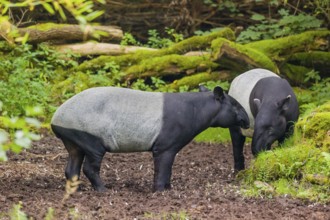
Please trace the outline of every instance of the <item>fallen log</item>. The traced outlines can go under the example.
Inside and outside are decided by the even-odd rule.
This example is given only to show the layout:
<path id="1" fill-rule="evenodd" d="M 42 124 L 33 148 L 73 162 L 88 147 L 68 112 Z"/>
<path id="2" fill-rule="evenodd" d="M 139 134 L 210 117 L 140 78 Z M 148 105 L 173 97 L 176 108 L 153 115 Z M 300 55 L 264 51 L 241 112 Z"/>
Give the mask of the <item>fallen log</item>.
<path id="1" fill-rule="evenodd" d="M 95 70 L 101 65 L 108 62 L 113 62 L 122 67 L 126 67 L 129 65 L 133 65 L 137 64 L 143 60 L 147 60 L 148 59 L 162 56 L 172 54 L 185 54 L 191 52 L 189 51 L 194 51 L 198 50 L 203 51 L 210 47 L 213 40 L 220 37 L 232 39 L 234 38 L 234 32 L 229 28 L 224 28 L 219 31 L 203 36 L 196 36 L 186 39 L 171 46 L 170 47 L 157 50 L 150 51 L 146 50 L 140 50 L 134 53 L 121 55 L 116 57 L 104 55 L 88 61 L 86 61 L 76 68 L 79 71 Z"/>
<path id="2" fill-rule="evenodd" d="M 275 39 L 263 40 L 250 43 L 243 45 L 255 49 L 261 52 L 270 57 L 274 60 L 282 61 L 281 56 L 285 56 L 299 52 L 304 52 L 314 50 L 319 50 L 323 47 L 327 47 L 328 43 L 328 39 L 330 36 L 330 30 L 317 30 L 313 31 L 307 31 L 300 34 L 293 35 L 285 37 Z"/>
<path id="3" fill-rule="evenodd" d="M 219 63 L 223 67 L 227 69 L 234 70 L 238 72 L 243 72 L 253 68 L 257 68 L 261 67 L 272 71 L 276 73 L 280 73 L 279 72 L 277 65 L 267 56 L 261 52 L 252 48 L 233 42 L 223 38 L 218 38 L 212 42 L 212 54 L 211 56 L 213 61 Z"/>
<path id="4" fill-rule="evenodd" d="M 132 46 L 124 46 L 116 44 L 105 43 L 89 42 L 85 42 L 87 43 L 74 44 L 70 44 L 60 45 L 54 46 L 55 50 L 56 50 L 61 53 L 71 52 L 77 54 L 81 56 L 94 55 L 120 55 L 135 52 L 138 50 L 145 50 L 152 51 L 156 50 L 156 49 L 144 47 Z"/>
<path id="5" fill-rule="evenodd" d="M 22 36 L 29 34 L 28 42 L 34 44 L 44 42 L 60 42 L 83 41 L 91 40 L 106 41 L 113 41 L 117 42 L 121 40 L 123 36 L 123 32 L 119 27 L 113 26 L 93 26 L 89 25 L 83 26 L 67 24 L 44 23 L 31 26 L 24 28 L 17 28 L 18 33 Z"/>
<path id="6" fill-rule="evenodd" d="M 320 51 L 309 51 L 307 52 L 302 52 L 296 53 L 290 56 L 288 56 L 287 61 L 288 62 L 292 64 L 306 67 L 317 71 L 320 73 L 321 77 L 328 77 L 329 72 L 330 68 L 330 52 Z"/>
<path id="7" fill-rule="evenodd" d="M 213 70 L 217 68 L 218 64 L 211 61 L 209 58 L 200 56 L 186 56 L 174 54 L 142 60 L 141 62 L 128 68 L 124 70 L 126 76 L 124 78 L 129 81 L 139 78 L 151 77 L 152 76 L 157 77 L 161 77 L 169 75 L 187 74 L 188 75 L 209 70 Z"/>

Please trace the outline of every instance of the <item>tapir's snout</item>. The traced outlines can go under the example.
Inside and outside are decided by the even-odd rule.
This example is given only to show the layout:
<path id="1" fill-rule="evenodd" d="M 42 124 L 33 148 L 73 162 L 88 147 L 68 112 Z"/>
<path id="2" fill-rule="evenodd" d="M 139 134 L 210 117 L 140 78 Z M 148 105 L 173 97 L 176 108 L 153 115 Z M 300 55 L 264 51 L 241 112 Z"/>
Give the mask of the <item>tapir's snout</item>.
<path id="1" fill-rule="evenodd" d="M 250 127 L 249 124 L 249 118 L 247 121 L 243 120 L 240 121 L 240 127 L 244 129 L 248 129 Z"/>

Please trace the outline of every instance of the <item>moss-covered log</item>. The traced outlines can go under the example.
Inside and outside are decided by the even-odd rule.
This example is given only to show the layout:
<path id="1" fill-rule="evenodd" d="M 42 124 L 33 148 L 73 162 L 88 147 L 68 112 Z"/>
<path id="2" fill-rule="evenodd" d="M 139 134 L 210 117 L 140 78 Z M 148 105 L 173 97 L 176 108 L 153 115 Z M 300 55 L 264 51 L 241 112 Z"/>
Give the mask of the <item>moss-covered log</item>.
<path id="1" fill-rule="evenodd" d="M 274 60 L 278 60 L 282 61 L 281 56 L 287 56 L 287 55 L 303 51 L 318 50 L 323 47 L 327 47 L 328 43 L 328 39 L 330 36 L 330 30 L 319 30 L 315 31 L 310 31 L 304 32 L 300 34 L 290 36 L 276 39 L 264 40 L 253 42 L 244 45 L 257 50 L 272 58 Z"/>
<path id="2" fill-rule="evenodd" d="M 330 52 L 320 51 L 310 51 L 308 52 L 304 52 L 296 53 L 288 57 L 287 62 L 297 65 L 302 66 L 309 67 L 307 68 L 313 69 L 320 72 L 322 77 L 328 77 L 329 72 L 330 68 Z"/>
<path id="3" fill-rule="evenodd" d="M 101 56 L 92 60 L 83 63 L 76 69 L 80 71 L 92 70 L 92 71 L 100 67 L 100 65 L 104 65 L 105 63 L 114 62 L 118 65 L 125 67 L 137 64 L 141 61 L 152 58 L 172 54 L 184 54 L 190 51 L 204 50 L 210 47 L 212 40 L 216 39 L 219 37 L 226 38 L 233 40 L 235 36 L 232 30 L 228 28 L 225 28 L 221 30 L 204 36 L 196 36 L 186 39 L 167 48 L 162 49 L 154 51 L 138 51 L 134 53 L 115 57 L 111 56 Z"/>
<path id="4" fill-rule="evenodd" d="M 261 52 L 255 49 L 238 44 L 223 38 L 218 38 L 212 42 L 212 60 L 219 62 L 221 66 L 225 68 L 242 72 L 252 68 L 261 67 L 272 71 L 278 73 L 279 71 L 275 63 L 267 56 Z"/>
<path id="5" fill-rule="evenodd" d="M 303 136 L 303 138 L 307 138 L 313 140 L 318 147 L 324 147 L 324 151 L 330 152 L 330 100 L 322 105 L 316 108 L 309 114 L 301 118 L 296 124 L 295 129 L 297 129 Z"/>
<path id="6" fill-rule="evenodd" d="M 210 72 L 212 73 L 207 72 L 199 73 L 192 75 L 183 77 L 180 79 L 173 81 L 174 82 L 170 84 L 169 83 L 168 88 L 176 90 L 180 88 L 182 86 L 187 86 L 190 88 L 194 88 L 198 86 L 201 83 L 209 81 L 226 80 L 232 79 L 230 78 L 232 77 L 229 71 L 221 71 L 219 72 Z"/>
<path id="7" fill-rule="evenodd" d="M 78 25 L 62 24 L 47 23 L 43 23 L 27 27 L 28 28 L 19 28 L 17 29 L 20 35 L 24 36 L 25 34 L 29 34 L 28 42 L 33 43 L 39 43 L 49 41 L 57 41 L 61 42 L 74 41 L 100 40 L 103 41 L 120 41 L 123 36 L 123 32 L 119 27 L 113 26 L 92 26 L 88 25 L 84 27 Z"/>
<path id="8" fill-rule="evenodd" d="M 192 74 L 208 70 L 212 70 L 217 69 L 218 65 L 210 60 L 208 56 L 186 56 L 174 54 L 170 55 L 167 55 L 159 57 L 152 58 L 141 61 L 139 64 L 131 66 L 124 71 L 126 74 L 126 80 L 130 80 L 142 77 L 160 76 L 173 75 L 181 73 L 188 74 Z"/>
<path id="9" fill-rule="evenodd" d="M 273 40 L 261 41 L 254 43 L 242 45 L 221 37 L 226 34 L 229 39 L 233 38 L 230 29 L 223 29 L 222 31 L 206 36 L 190 38 L 166 48 L 153 51 L 137 51 L 133 53 L 117 56 L 101 56 L 95 59 L 85 62 L 74 70 L 84 72 L 89 71 L 94 72 L 103 67 L 108 63 L 112 63 L 118 66 L 123 74 L 123 79 L 128 80 L 133 80 L 140 77 L 162 76 L 169 75 L 194 74 L 202 72 L 211 72 L 227 70 L 233 76 L 238 73 L 246 71 L 253 68 L 265 68 L 288 78 L 296 84 L 305 84 L 306 74 L 315 68 L 302 65 L 295 65 L 301 55 L 290 56 L 289 54 L 283 54 L 288 49 L 277 44 L 284 44 L 285 41 L 290 51 L 299 51 L 307 48 L 307 44 L 312 42 L 310 48 L 319 48 L 325 45 L 325 37 L 329 35 L 329 31 L 323 31 L 307 32 L 297 35 Z M 211 46 L 211 54 L 201 52 L 200 56 L 185 56 L 180 54 L 185 54 L 190 51 L 196 51 L 196 47 L 207 51 Z M 320 52 L 326 56 L 322 61 L 328 65 L 327 58 L 328 52 Z M 288 41 L 298 41 L 299 38 L 304 38 L 298 44 L 294 42 L 290 45 Z M 259 46 L 258 43 L 266 47 Z"/>

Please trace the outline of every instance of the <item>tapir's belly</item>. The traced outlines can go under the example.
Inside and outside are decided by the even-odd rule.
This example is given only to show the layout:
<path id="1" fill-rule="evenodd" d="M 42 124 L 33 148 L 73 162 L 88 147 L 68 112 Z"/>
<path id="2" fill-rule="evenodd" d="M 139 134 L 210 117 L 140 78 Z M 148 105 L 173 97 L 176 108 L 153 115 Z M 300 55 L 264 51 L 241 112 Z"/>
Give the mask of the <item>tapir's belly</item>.
<path id="1" fill-rule="evenodd" d="M 279 77 L 279 76 L 272 72 L 264 69 L 254 69 L 249 71 L 248 71 L 236 77 L 232 82 L 228 94 L 234 98 L 243 106 L 247 113 L 249 117 L 250 123 L 250 128 L 248 129 L 241 129 L 243 135 L 248 137 L 252 137 L 253 136 L 254 126 L 254 119 L 250 106 L 250 99 L 255 97 L 250 97 L 251 93 L 257 82 L 261 79 L 268 77 Z"/>
<path id="2" fill-rule="evenodd" d="M 163 95 L 160 93 L 149 93 L 117 88 L 101 87 L 84 91 L 83 92 L 64 103 L 55 113 L 52 120 L 52 124 L 66 128 L 84 131 L 101 139 L 105 148 L 112 152 L 128 152 L 145 151 L 150 150 L 152 146 L 159 134 L 161 129 L 163 117 Z"/>

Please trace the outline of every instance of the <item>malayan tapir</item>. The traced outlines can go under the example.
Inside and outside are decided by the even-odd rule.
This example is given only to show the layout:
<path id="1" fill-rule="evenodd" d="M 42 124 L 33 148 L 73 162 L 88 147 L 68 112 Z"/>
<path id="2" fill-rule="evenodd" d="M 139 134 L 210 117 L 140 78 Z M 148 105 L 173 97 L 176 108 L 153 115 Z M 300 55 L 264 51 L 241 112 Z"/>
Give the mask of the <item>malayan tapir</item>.
<path id="1" fill-rule="evenodd" d="M 296 97 L 292 89 L 287 80 L 281 78 L 273 72 L 263 69 L 253 69 L 237 76 L 232 82 L 228 94 L 237 100 L 245 109 L 249 116 L 250 124 L 250 129 L 246 130 L 242 129 L 238 126 L 233 126 L 229 128 L 232 140 L 234 159 L 234 167 L 236 171 L 244 169 L 244 162 L 243 147 L 245 140 L 245 136 L 252 137 L 252 151 L 253 155 L 257 155 L 260 151 L 269 150 L 272 144 L 277 140 L 280 144 L 283 143 L 284 139 L 292 134 L 294 122 L 297 121 L 299 114 L 299 109 Z"/>
<path id="2" fill-rule="evenodd" d="M 85 90 L 69 99 L 58 108 L 51 121 L 51 127 L 56 136 L 62 140 L 69 154 L 65 173 L 67 181 L 66 191 L 70 191 L 70 186 L 76 186 L 75 182 L 79 177 L 82 164 L 84 173 L 90 181 L 96 191 L 102 191 L 106 189 L 99 175 L 102 158 L 106 152 L 117 153 L 151 151 L 154 159 L 154 191 L 161 191 L 171 188 L 170 182 L 172 167 L 176 154 L 198 134 L 209 127 L 227 127 L 235 126 L 245 128 L 249 128 L 249 118 L 243 107 L 234 99 L 223 92 L 222 87 L 215 87 L 213 92 L 162 93 L 158 92 L 146 92 L 128 89 L 112 87 L 98 87 Z"/>

